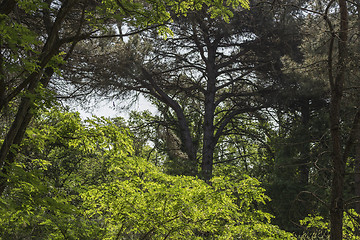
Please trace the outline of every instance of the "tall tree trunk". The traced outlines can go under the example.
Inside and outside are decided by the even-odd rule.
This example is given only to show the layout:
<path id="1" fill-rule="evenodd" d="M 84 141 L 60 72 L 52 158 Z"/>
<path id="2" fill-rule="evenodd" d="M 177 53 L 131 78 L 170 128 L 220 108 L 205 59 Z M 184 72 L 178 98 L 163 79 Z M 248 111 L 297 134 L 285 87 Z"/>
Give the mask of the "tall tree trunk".
<path id="1" fill-rule="evenodd" d="M 343 215 L 344 207 L 343 192 L 344 184 L 345 164 L 342 157 L 342 149 L 340 133 L 339 120 L 340 101 L 341 97 L 335 93 L 331 100 L 330 113 L 330 122 L 332 145 L 332 161 L 333 175 L 331 187 L 331 194 L 330 215 L 331 229 L 330 233 L 331 237 L 330 240 L 341 240 L 342 238 Z"/>
<path id="2" fill-rule="evenodd" d="M 346 0 L 339 0 L 340 16 L 340 29 L 338 43 L 338 56 L 337 73 L 334 80 L 331 75 L 329 77 L 331 89 L 330 116 L 330 126 L 332 146 L 332 161 L 333 175 L 331 187 L 330 220 L 331 225 L 330 230 L 330 240 L 339 240 L 343 239 L 342 229 L 343 225 L 344 201 L 343 196 L 344 180 L 346 159 L 342 153 L 341 133 L 340 124 L 340 109 L 346 70 L 346 59 L 348 56 L 347 50 L 348 30 L 348 16 Z M 328 68 L 332 68 L 331 64 Z"/>
<path id="3" fill-rule="evenodd" d="M 356 135 L 355 146 L 355 158 L 354 162 L 355 168 L 354 167 L 355 175 L 354 173 L 355 187 L 355 195 L 360 198 L 360 129 L 358 126 L 358 128 L 355 135 Z M 357 20 L 357 33 L 359 37 L 360 35 L 360 0 L 356 0 Z M 360 200 L 358 200 L 355 205 L 355 208 L 356 212 L 360 214 Z M 360 97 L 358 96 L 355 98 L 358 103 L 360 102 Z M 360 53 L 360 47 L 359 45 L 358 50 Z M 360 108 L 360 104 L 358 104 L 358 109 Z M 359 230 L 358 229 L 358 234 L 360 234 Z"/>
<path id="4" fill-rule="evenodd" d="M 216 77 L 215 54 L 216 48 L 208 46 L 208 52 L 207 71 L 207 86 L 205 94 L 205 103 L 204 124 L 203 129 L 204 133 L 203 138 L 202 161 L 201 166 L 201 176 L 205 181 L 209 183 L 212 176 L 213 166 L 213 159 L 214 151 L 216 143 L 214 133 L 215 130 L 214 125 L 215 105 L 216 83 Z"/>

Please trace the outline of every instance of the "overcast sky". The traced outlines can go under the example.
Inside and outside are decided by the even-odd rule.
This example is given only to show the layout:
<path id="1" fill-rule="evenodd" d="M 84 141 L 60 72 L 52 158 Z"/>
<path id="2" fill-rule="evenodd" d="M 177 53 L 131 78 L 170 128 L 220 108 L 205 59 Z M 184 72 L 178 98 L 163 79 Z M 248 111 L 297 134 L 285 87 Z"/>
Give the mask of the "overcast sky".
<path id="1" fill-rule="evenodd" d="M 102 116 L 107 117 L 113 118 L 114 117 L 122 117 L 126 119 L 128 119 L 129 115 L 129 112 L 133 110 L 137 111 L 141 111 L 148 110 L 154 113 L 156 112 L 156 108 L 148 101 L 142 96 L 140 96 L 138 101 L 128 110 L 121 109 L 121 105 L 122 106 L 126 105 L 126 103 L 116 102 L 112 102 L 102 101 L 90 103 L 93 107 L 89 109 L 84 109 L 78 106 L 70 106 L 80 113 L 80 114 L 83 120 L 84 119 L 91 117 L 93 115 L 100 117 Z"/>

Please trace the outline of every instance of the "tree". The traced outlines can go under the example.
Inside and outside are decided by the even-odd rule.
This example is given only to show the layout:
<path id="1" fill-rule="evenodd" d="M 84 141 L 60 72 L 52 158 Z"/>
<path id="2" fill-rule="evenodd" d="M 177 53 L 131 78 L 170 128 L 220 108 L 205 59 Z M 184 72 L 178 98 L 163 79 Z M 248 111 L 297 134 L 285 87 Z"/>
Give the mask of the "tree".
<path id="1" fill-rule="evenodd" d="M 149 34 L 130 39 L 128 42 L 117 42 L 103 52 L 88 54 L 89 62 L 85 67 L 77 66 L 78 60 L 74 54 L 74 63 L 65 74 L 79 85 L 91 91 L 98 89 L 104 95 L 115 95 L 122 94 L 132 91 L 145 94 L 161 104 L 162 114 L 172 123 L 177 123 L 169 129 L 175 129 L 175 133 L 181 141 L 180 149 L 187 157 L 190 166 L 192 166 L 191 175 L 196 175 L 198 167 L 198 156 L 201 156 L 201 171 L 199 175 L 208 182 L 212 178 L 214 153 L 217 145 L 222 136 L 227 134 L 227 129 L 235 118 L 243 114 L 249 114 L 271 105 L 270 93 L 274 92 L 273 83 L 277 81 L 276 74 L 271 76 L 269 72 L 274 68 L 280 71 L 280 58 L 286 51 L 276 40 L 280 35 L 271 14 L 265 14 L 268 8 L 259 4 L 253 3 L 250 13 L 240 9 L 234 12 L 229 24 L 218 18 L 211 18 L 206 9 L 200 12 L 189 13 L 186 18 L 178 17 L 171 26 L 174 36 L 165 40 Z M 198 126 L 200 122 L 202 142 L 198 144 L 194 126 Z M 298 40 L 288 37 L 289 51 L 294 49 Z M 86 53 L 88 45 L 77 49 L 79 56 Z M 193 113 L 199 114 L 200 120 L 190 119 Z M 260 76 L 268 76 L 266 83 Z M 274 55 L 268 54 L 269 50 Z"/>
<path id="2" fill-rule="evenodd" d="M 189 10 L 199 10 L 205 3 L 213 15 L 228 18 L 230 13 L 228 7 L 217 1 L 200 1 L 196 3 L 185 1 L 174 2 L 170 1 L 141 1 L 137 2 L 121 1 L 111 1 L 93 2 L 74 0 L 70 0 L 58 2 L 50 0 L 40 1 L 22 1 L 2 0 L 0 4 L 1 8 L 0 23 L 1 36 L 0 43 L 0 111 L 13 102 L 19 102 L 15 116 L 1 146 L 0 155 L 0 167 L 3 174 L 0 184 L 0 194 L 5 190 L 7 169 L 15 160 L 16 154 L 10 149 L 15 145 L 19 145 L 39 103 L 43 102 L 48 103 L 48 99 L 42 99 L 48 94 L 44 93 L 48 88 L 51 79 L 55 86 L 60 83 L 54 81 L 57 71 L 71 55 L 77 43 L 82 40 L 91 38 L 114 37 L 124 37 L 120 28 L 120 34 L 103 34 L 108 30 L 112 30 L 115 24 L 128 26 L 129 29 L 139 32 L 156 26 L 163 35 L 168 34 L 167 28 L 161 25 L 172 19 L 168 9 L 172 9 L 175 15 L 183 15 Z M 235 0 L 227 2 L 234 7 L 241 5 L 246 6 L 248 2 Z"/>
<path id="3" fill-rule="evenodd" d="M 49 99 L 42 98 L 47 95 L 46 89 L 52 76 L 56 70 L 63 62 L 60 56 L 62 51 L 66 56 L 63 58 L 67 58 L 78 41 L 89 36 L 93 32 L 88 29 L 82 29 L 85 18 L 85 13 L 72 18 L 72 27 L 68 26 L 70 16 L 77 10 L 83 10 L 84 13 L 86 8 L 82 2 L 76 1 L 63 1 L 60 6 L 52 4 L 52 1 L 37 1 L 32 3 L 9 1 L 2 1 L 2 4 L 7 5 L 6 14 L 1 16 L 1 54 L 0 58 L 1 70 L 0 78 L 1 86 L 1 101 L 0 110 L 7 107 L 10 103 L 18 102 L 16 114 L 6 135 L 2 144 L 0 152 L 0 166 L 3 174 L 0 185 L 0 193 L 4 191 L 6 184 L 6 177 L 9 165 L 14 162 L 16 155 L 11 150 L 12 146 L 20 144 L 29 123 L 32 118 L 37 107 L 45 102 L 49 104 Z M 12 14 L 12 11 L 16 8 L 19 14 Z M 22 96 L 20 100 L 18 96 Z"/>
<path id="4" fill-rule="evenodd" d="M 329 125 L 331 153 L 330 157 L 331 159 L 331 171 L 332 175 L 330 183 L 331 193 L 329 197 L 329 206 L 331 228 L 330 233 L 330 239 L 342 239 L 343 217 L 346 206 L 345 185 L 347 168 L 356 138 L 356 133 L 359 128 L 359 113 L 358 108 L 354 110 L 354 106 L 351 101 L 345 102 L 345 98 L 349 100 L 359 94 L 352 95 L 351 92 L 355 83 L 351 80 L 357 73 L 349 68 L 351 60 L 348 49 L 356 40 L 349 41 L 350 34 L 358 27 L 349 27 L 350 24 L 357 22 L 350 19 L 357 19 L 345 1 L 331 1 L 326 4 L 320 1 L 313 5 L 309 12 L 313 13 L 311 21 L 317 22 L 320 30 L 323 34 L 313 32 L 312 38 L 316 39 L 321 47 L 317 49 L 318 53 L 316 57 L 312 60 L 304 60 L 323 67 L 314 72 L 318 74 L 317 78 L 322 78 L 326 80 L 328 85 L 329 91 L 328 99 L 329 105 Z M 356 57 L 357 50 L 353 49 Z M 318 62 L 314 61 L 321 60 Z"/>

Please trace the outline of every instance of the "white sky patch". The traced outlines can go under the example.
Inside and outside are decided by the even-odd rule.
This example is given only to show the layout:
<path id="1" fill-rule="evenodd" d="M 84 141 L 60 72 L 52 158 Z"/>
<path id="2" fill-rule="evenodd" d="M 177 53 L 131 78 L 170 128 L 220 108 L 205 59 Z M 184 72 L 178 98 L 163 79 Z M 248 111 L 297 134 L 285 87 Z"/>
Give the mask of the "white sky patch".
<path id="1" fill-rule="evenodd" d="M 98 101 L 95 99 L 91 101 L 88 105 L 91 106 L 89 109 L 85 109 L 80 106 L 70 105 L 70 107 L 79 112 L 82 119 L 91 118 L 93 115 L 99 117 L 104 117 L 108 118 L 121 117 L 125 119 L 129 119 L 129 113 L 132 111 L 138 111 L 138 112 L 147 110 L 155 114 L 157 111 L 156 107 L 149 102 L 146 98 L 140 95 L 138 101 L 133 104 L 129 109 L 122 109 L 122 107 L 127 105 L 131 103 L 116 101 L 106 101 L 99 99 Z"/>

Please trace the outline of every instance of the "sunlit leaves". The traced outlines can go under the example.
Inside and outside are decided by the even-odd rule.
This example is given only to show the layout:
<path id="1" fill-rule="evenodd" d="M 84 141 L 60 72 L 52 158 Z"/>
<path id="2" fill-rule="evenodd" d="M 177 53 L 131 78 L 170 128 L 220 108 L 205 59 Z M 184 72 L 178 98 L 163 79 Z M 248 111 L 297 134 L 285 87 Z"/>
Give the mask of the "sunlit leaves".
<path id="1" fill-rule="evenodd" d="M 200 0 L 179 0 L 175 1 L 167 0 L 149 0 L 137 1 L 115 0 L 104 0 L 99 7 L 100 11 L 123 22 L 126 22 L 134 26 L 143 28 L 155 25 L 159 25 L 159 34 L 165 37 L 170 35 L 171 37 L 172 32 L 162 25 L 172 21 L 173 16 L 186 16 L 188 12 L 194 11 L 198 11 L 204 8 L 209 12 L 212 18 L 216 18 L 219 17 L 227 21 L 233 16 L 233 11 L 235 11 L 239 8 L 249 9 L 249 1 L 247 0 Z"/>
<path id="2" fill-rule="evenodd" d="M 63 112 L 58 109 L 54 109 L 50 112 L 42 113 L 35 122 L 33 127 L 27 130 L 27 137 L 21 146 L 22 152 L 18 157 L 17 163 L 12 166 L 8 179 L 8 188 L 2 199 L 1 222 L 1 236 L 5 239 L 12 239 L 16 235 L 26 238 L 30 233 L 40 239 L 44 237 L 51 239 L 77 238 L 82 239 L 93 239 L 101 234 L 101 226 L 93 223 L 82 216 L 80 205 L 81 201 L 78 193 L 89 184 L 99 183 L 107 163 L 106 156 L 107 149 L 102 149 L 99 144 L 108 145 L 112 140 L 117 141 L 116 137 L 120 139 L 124 134 L 120 133 L 118 129 L 104 119 L 92 119 L 86 124 L 82 123 L 78 114 L 65 111 Z M 124 151 L 128 146 L 122 142 L 118 141 Z M 120 149 L 114 147 L 113 150 L 119 153 Z M 98 131 L 93 131 L 94 126 L 98 126 Z M 27 227 L 21 227 L 25 221 Z"/>
<path id="3" fill-rule="evenodd" d="M 223 178 L 215 178 L 211 187 L 201 180 L 192 177 L 178 176 L 170 176 L 160 172 L 157 168 L 142 159 L 129 158 L 125 161 L 114 161 L 115 166 L 111 168 L 114 180 L 106 184 L 92 188 L 81 195 L 88 209 L 86 212 L 89 217 L 105 216 L 109 237 L 116 233 L 118 236 L 127 237 L 159 239 L 168 236 L 172 239 L 183 239 L 187 237 L 194 239 L 198 237 L 211 236 L 217 239 L 225 239 L 229 237 L 240 236 L 250 239 L 261 233 L 265 236 L 275 236 L 274 230 L 284 238 L 291 237 L 273 226 L 268 231 L 265 225 L 270 223 L 271 216 L 259 210 L 254 209 L 254 203 L 259 204 L 264 203 L 267 198 L 264 194 L 264 190 L 258 186 L 259 182 L 254 179 L 245 176 L 243 180 L 233 183 Z"/>
<path id="4" fill-rule="evenodd" d="M 1 211 L 1 236 L 11 238 L 16 234 L 26 239 L 30 231 L 39 238 L 62 239 L 93 239 L 97 237 L 104 239 L 113 239 L 117 237 L 125 239 L 161 239 L 167 237 L 171 239 L 229 239 L 233 238 L 254 239 L 293 239 L 291 235 L 270 224 L 272 216 L 260 210 L 257 206 L 265 204 L 268 199 L 256 179 L 245 176 L 234 179 L 219 176 L 213 179 L 211 186 L 194 177 L 182 176 L 171 176 L 162 172 L 150 162 L 134 155 L 133 144 L 129 132 L 105 118 L 92 118 L 82 122 L 78 114 L 54 108 L 38 117 L 32 128 L 27 129 L 27 139 L 22 143 L 23 154 L 20 154 L 17 163 L 13 165 L 6 194 L 0 199 Z"/>

